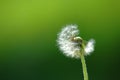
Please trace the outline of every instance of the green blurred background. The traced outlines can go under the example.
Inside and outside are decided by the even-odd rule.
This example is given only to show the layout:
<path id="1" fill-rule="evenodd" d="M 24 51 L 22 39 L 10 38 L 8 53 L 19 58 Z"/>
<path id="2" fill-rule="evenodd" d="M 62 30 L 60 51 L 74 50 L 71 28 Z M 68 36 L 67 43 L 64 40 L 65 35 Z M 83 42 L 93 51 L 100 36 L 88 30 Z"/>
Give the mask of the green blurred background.
<path id="1" fill-rule="evenodd" d="M 120 53 L 119 47 L 120 35 L 120 0 L 0 0 L 0 71 L 1 75 L 0 76 L 0 80 L 83 80 L 82 68 L 80 60 L 73 59 L 65 57 L 59 50 L 56 44 L 57 34 L 61 29 L 61 28 L 67 24 L 75 24 L 79 25 L 80 32 L 80 36 L 87 40 L 93 37 L 96 41 L 95 52 L 91 55 L 86 57 L 86 61 L 90 80 L 120 80 L 120 57 L 119 59 Z"/>

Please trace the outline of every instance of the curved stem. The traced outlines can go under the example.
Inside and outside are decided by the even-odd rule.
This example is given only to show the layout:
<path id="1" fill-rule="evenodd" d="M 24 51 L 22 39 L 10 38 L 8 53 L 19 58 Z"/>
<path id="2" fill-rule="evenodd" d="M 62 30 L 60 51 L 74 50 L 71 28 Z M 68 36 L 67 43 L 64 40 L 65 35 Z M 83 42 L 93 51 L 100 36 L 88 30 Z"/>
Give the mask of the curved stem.
<path id="1" fill-rule="evenodd" d="M 85 59 L 83 52 L 82 52 L 81 56 L 79 57 L 81 57 L 81 61 L 83 70 L 84 80 L 88 80 L 88 76 L 86 64 Z"/>

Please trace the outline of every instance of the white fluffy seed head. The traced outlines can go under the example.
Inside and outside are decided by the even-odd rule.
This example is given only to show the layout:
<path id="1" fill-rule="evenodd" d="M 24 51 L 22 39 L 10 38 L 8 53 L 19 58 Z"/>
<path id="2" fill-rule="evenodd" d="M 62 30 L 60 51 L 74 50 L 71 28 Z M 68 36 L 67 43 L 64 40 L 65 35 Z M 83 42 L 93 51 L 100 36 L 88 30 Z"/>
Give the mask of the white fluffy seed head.
<path id="1" fill-rule="evenodd" d="M 73 40 L 76 36 L 78 39 L 77 35 L 79 34 L 79 30 L 78 30 L 76 25 L 67 25 L 66 27 L 62 29 L 60 33 L 58 35 L 58 40 L 57 41 L 61 51 L 63 51 L 63 53 L 67 56 L 77 58 L 81 57 L 79 56 L 80 52 L 79 53 L 80 49 L 80 46 L 77 45 L 80 45 L 76 42 L 72 41 L 72 38 Z"/>
<path id="2" fill-rule="evenodd" d="M 94 51 L 94 47 L 95 41 L 94 39 L 90 39 L 85 47 L 84 52 L 85 50 L 85 55 L 90 55 L 90 53 Z"/>
<path id="3" fill-rule="evenodd" d="M 94 46 L 95 40 L 93 39 L 89 40 L 86 45 L 85 44 L 82 38 L 80 37 L 78 37 L 79 31 L 77 28 L 77 25 L 66 25 L 68 26 L 64 27 L 58 35 L 58 37 L 57 42 L 60 49 L 66 56 L 74 58 L 80 58 L 82 48 L 83 50 L 84 48 L 84 53 L 82 54 L 87 55 L 88 55 L 92 52 L 94 51 Z M 85 45 L 85 46 L 81 46 L 84 45 Z"/>

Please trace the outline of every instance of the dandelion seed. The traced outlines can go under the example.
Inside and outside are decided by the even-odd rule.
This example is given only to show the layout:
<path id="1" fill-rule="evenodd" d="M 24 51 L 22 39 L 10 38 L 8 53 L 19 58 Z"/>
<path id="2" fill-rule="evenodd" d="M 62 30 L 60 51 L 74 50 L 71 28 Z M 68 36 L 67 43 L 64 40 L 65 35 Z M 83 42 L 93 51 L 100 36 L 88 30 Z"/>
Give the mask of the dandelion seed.
<path id="1" fill-rule="evenodd" d="M 94 51 L 94 45 L 95 41 L 96 40 L 93 39 L 89 40 L 85 48 L 85 55 L 89 55 L 90 53 Z"/>

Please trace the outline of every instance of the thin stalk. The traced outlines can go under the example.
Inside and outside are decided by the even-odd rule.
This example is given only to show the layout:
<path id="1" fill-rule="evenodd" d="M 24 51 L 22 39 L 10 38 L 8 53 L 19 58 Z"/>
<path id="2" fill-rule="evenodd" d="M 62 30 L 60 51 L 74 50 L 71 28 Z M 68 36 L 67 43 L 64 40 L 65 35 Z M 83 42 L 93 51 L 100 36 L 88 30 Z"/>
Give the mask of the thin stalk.
<path id="1" fill-rule="evenodd" d="M 85 59 L 83 52 L 83 50 L 80 57 L 81 57 L 81 60 L 83 71 L 84 80 L 88 80 L 88 76 L 86 64 Z"/>

